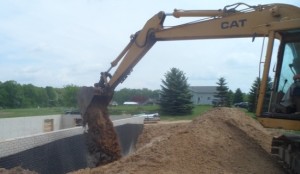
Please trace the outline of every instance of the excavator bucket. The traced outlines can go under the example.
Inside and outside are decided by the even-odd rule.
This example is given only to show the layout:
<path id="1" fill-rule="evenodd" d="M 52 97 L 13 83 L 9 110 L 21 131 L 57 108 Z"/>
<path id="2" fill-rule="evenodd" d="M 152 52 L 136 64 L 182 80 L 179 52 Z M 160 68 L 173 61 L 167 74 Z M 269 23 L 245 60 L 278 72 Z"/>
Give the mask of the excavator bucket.
<path id="1" fill-rule="evenodd" d="M 83 122 L 83 126 L 87 126 L 88 129 L 85 133 L 87 149 L 89 158 L 88 159 L 88 164 L 90 167 L 94 167 L 106 164 L 113 161 L 118 160 L 121 156 L 121 148 L 118 139 L 117 135 L 113 126 L 113 124 L 109 117 L 108 110 L 108 106 L 111 99 L 114 93 L 108 90 L 104 92 L 97 88 L 93 87 L 83 87 L 79 90 L 78 99 L 79 105 Z"/>
<path id="2" fill-rule="evenodd" d="M 95 92 L 94 87 L 82 87 L 79 89 L 78 98 L 78 102 L 80 109 L 80 111 L 82 115 L 85 114 L 87 108 L 90 104 L 94 96 Z"/>
<path id="3" fill-rule="evenodd" d="M 111 100 L 113 95 L 113 91 L 108 90 L 110 89 L 105 89 L 93 87 L 82 87 L 79 89 L 78 96 L 78 102 L 80 109 L 81 114 L 82 116 L 85 115 L 86 112 L 91 103 L 94 102 L 99 101 L 96 103 L 98 103 L 102 106 L 107 107 L 109 104 L 110 100 Z"/>

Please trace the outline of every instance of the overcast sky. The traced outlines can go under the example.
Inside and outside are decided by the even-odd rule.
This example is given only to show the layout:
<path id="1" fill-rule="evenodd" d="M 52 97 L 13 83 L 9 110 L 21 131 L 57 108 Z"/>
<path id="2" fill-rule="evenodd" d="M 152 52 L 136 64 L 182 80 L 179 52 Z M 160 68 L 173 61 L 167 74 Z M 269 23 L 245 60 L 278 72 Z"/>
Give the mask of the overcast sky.
<path id="1" fill-rule="evenodd" d="M 91 86 L 98 81 L 100 72 L 108 69 L 110 64 L 128 43 L 130 35 L 141 29 L 147 20 L 159 11 L 172 12 L 175 8 L 189 10 L 199 9 L 204 10 L 208 9 L 213 10 L 221 9 L 225 6 L 239 2 L 235 0 L 202 1 L 188 0 L 143 0 L 30 0 L 0 0 L 0 81 L 14 80 L 22 84 L 30 84 L 43 87 L 47 86 L 60 87 L 72 84 L 80 86 Z M 253 82 L 258 75 L 258 67 L 263 39 L 258 39 L 252 44 L 252 38 L 246 39 L 206 40 L 158 42 L 136 66 L 126 81 L 118 86 L 117 90 L 123 88 L 140 88 L 159 89 L 165 73 L 174 67 L 183 71 L 188 79 L 188 83 L 192 86 L 207 86 L 216 85 L 217 79 L 224 76 L 230 89 L 234 91 L 239 87 L 244 92 L 248 92 Z M 272 3 L 283 3 L 279 1 L 265 0 L 261 1 L 255 0 L 247 0 L 243 2 L 253 5 Z M 167 17 L 167 25 L 175 25 L 180 23 L 180 19 Z M 300 6 L 300 0 L 285 0 L 284 3 Z"/>

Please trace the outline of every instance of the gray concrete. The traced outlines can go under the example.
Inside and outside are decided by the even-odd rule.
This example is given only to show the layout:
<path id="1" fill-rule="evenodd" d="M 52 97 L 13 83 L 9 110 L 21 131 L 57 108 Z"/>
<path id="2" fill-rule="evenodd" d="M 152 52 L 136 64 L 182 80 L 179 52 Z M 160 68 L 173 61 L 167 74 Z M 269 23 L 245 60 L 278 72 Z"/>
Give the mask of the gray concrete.
<path id="1" fill-rule="evenodd" d="M 54 120 L 53 121 L 53 131 L 59 131 L 57 130 L 72 128 L 76 126 L 75 121 L 75 119 L 80 119 L 81 117 L 80 115 L 72 114 L 65 114 L 61 115 L 57 115 L 35 116 L 22 117 L 8 118 L 4 118 L 0 119 L 0 142 L 3 141 L 20 137 L 28 136 L 32 136 L 32 135 L 44 133 L 45 120 L 50 119 Z M 114 115 L 109 117 L 111 120 L 115 120 L 124 119 L 132 117 L 131 115 Z"/>
<path id="2" fill-rule="evenodd" d="M 46 144 L 53 141 L 76 135 L 83 134 L 84 130 L 82 127 L 72 127 L 74 128 L 63 129 L 45 133 L 37 133 L 33 135 L 19 137 L 15 138 L 11 138 L 7 140 L 3 141 L 0 141 L 0 157 L 3 157 L 9 155 L 29 149 Z M 113 122 L 114 127 L 126 124 L 143 124 L 144 118 L 142 117 L 132 117 L 130 118 L 115 120 Z M 1 131 L 3 135 L 6 132 Z"/>
<path id="3" fill-rule="evenodd" d="M 54 173 L 59 174 L 63 174 L 72 171 L 88 167 L 88 163 L 85 139 L 84 128 L 80 127 L 75 127 L 71 128 L 65 129 L 50 132 L 37 134 L 30 136 L 16 138 L 5 141 L 0 141 L 0 166 L 4 168 L 9 169 L 17 166 L 21 166 L 26 169 L 40 173 L 46 174 L 50 174 Z M 126 155 L 135 150 L 135 145 L 139 136 L 142 132 L 144 119 L 143 117 L 132 117 L 128 118 L 115 120 L 113 122 L 120 144 L 122 152 L 122 155 Z M 119 117 L 117 116 L 114 118 L 123 118 L 123 116 Z"/>
<path id="4" fill-rule="evenodd" d="M 27 136 L 11 139 L 4 141 L 0 141 L 0 150 L 1 148 L 0 154 L 0 158 L 30 149 L 36 147 L 61 139 L 69 137 L 76 135 L 83 134 L 84 130 L 82 127 L 75 127 L 73 128 L 59 130 L 46 133 L 34 134 L 36 135 Z"/>
<path id="5" fill-rule="evenodd" d="M 4 118 L 0 119 L 0 141 L 6 140 L 8 139 L 20 137 L 27 136 L 44 132 L 44 121 L 48 119 L 53 119 L 53 130 L 60 130 L 62 125 L 61 124 L 61 115 L 49 115 L 45 116 L 38 116 L 24 117 L 8 118 Z"/>

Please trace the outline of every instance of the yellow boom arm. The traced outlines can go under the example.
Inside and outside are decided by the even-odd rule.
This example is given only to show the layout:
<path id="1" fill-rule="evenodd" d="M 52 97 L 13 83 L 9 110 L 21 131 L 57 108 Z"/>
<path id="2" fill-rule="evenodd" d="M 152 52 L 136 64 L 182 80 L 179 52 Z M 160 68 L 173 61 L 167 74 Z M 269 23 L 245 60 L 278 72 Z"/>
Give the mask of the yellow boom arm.
<path id="1" fill-rule="evenodd" d="M 102 74 L 101 78 L 105 85 L 113 90 L 120 83 L 124 80 L 138 62 L 157 41 L 185 40 L 200 39 L 229 38 L 258 37 L 264 36 L 269 38 L 268 50 L 267 50 L 261 87 L 257 110 L 257 114 L 262 111 L 262 104 L 265 93 L 266 83 L 268 75 L 272 53 L 273 43 L 275 38 L 280 39 L 282 31 L 289 30 L 300 29 L 300 9 L 297 7 L 285 4 L 275 4 L 252 6 L 239 3 L 228 6 L 221 10 L 176 10 L 171 14 L 160 12 L 149 19 L 142 29 L 132 36 L 130 42 L 116 59 L 111 64 L 109 70 Z M 201 17 L 203 18 L 199 21 L 171 27 L 164 27 L 163 25 L 165 18 L 170 15 L 178 18 L 181 17 Z M 107 75 L 110 70 L 117 65 L 119 65 L 113 75 L 108 80 Z M 245 5 L 249 8 L 241 11 L 236 10 L 236 8 L 241 5 Z"/>
<path id="2" fill-rule="evenodd" d="M 114 89 L 125 79 L 134 67 L 140 60 L 151 48 L 157 41 L 185 40 L 200 39 L 229 38 L 256 37 L 268 37 L 268 44 L 264 67 L 263 75 L 260 88 L 256 114 L 261 117 L 266 90 L 267 82 L 272 54 L 274 39 L 278 39 L 285 43 L 289 39 L 295 39 L 294 34 L 299 35 L 300 31 L 300 8 L 294 6 L 283 4 L 275 4 L 252 6 L 241 3 L 228 6 L 221 10 L 191 10 L 187 11 L 181 10 L 176 10 L 171 14 L 160 12 L 147 21 L 143 28 L 132 36 L 130 42 L 115 60 L 111 63 L 111 67 L 106 71 L 101 73 L 101 77 L 99 82 L 95 84 L 95 87 L 84 87 L 80 89 L 78 98 L 84 125 L 88 123 L 88 131 L 90 146 L 90 153 L 99 152 L 104 153 L 108 158 L 96 164 L 103 164 L 120 158 L 120 150 L 118 147 L 118 142 L 117 137 L 114 132 L 113 126 L 109 119 L 107 107 L 113 96 Z M 175 17 L 199 17 L 199 21 L 184 24 L 166 28 L 163 24 L 166 17 L 171 15 Z M 278 127 L 279 123 L 287 127 L 294 126 L 294 130 L 300 130 L 300 120 L 285 120 L 273 119 L 271 123 L 274 127 Z M 243 10 L 236 10 L 242 5 L 248 7 Z M 114 73 L 111 76 L 110 71 L 115 67 L 117 67 Z M 100 147 L 93 152 L 94 147 Z M 264 120 L 260 120 L 261 122 L 268 122 Z"/>

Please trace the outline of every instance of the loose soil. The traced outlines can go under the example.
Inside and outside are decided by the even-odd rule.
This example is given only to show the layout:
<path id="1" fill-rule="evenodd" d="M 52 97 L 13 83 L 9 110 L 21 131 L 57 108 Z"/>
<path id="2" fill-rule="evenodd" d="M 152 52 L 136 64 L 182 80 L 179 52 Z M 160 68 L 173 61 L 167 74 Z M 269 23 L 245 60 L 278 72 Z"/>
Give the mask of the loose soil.
<path id="1" fill-rule="evenodd" d="M 170 124 L 151 124 L 145 125 L 144 130 L 137 143 L 137 150 L 133 153 L 114 162 L 97 168 L 89 168 L 73 172 L 77 174 L 96 173 L 146 174 L 151 173 L 173 174 L 216 173 L 237 173 L 278 174 L 285 173 L 277 162 L 272 158 L 270 154 L 272 135 L 255 120 L 246 115 L 243 111 L 235 108 L 216 108 L 190 122 L 182 122 Z"/>
<path id="2" fill-rule="evenodd" d="M 103 165 L 119 159 L 121 158 L 121 150 L 120 145 L 118 141 L 117 135 L 113 126 L 113 124 L 109 117 L 107 106 L 109 102 L 107 102 L 101 98 L 94 97 L 93 101 L 92 101 L 87 109 L 85 114 L 83 116 L 83 120 L 84 125 L 88 125 L 87 133 L 85 133 L 86 141 L 87 146 L 89 155 L 88 156 L 88 167 L 94 167 Z"/>

